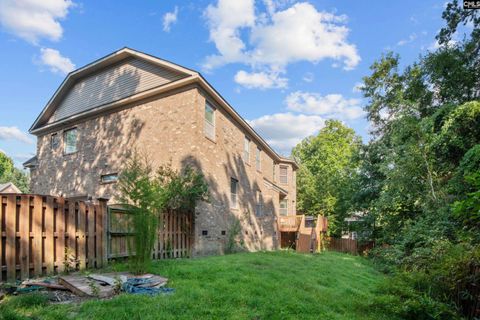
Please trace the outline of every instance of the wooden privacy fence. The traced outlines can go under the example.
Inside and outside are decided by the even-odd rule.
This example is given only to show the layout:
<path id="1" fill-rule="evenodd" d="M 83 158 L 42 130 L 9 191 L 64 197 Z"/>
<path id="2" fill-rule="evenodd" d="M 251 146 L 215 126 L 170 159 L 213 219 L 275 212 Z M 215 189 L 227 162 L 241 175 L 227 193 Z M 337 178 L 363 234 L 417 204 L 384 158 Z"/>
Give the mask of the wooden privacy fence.
<path id="1" fill-rule="evenodd" d="M 334 251 L 342 252 L 351 254 L 356 255 L 370 249 L 374 248 L 374 243 L 373 241 L 361 244 L 356 240 L 340 238 L 334 238 L 330 237 L 332 238 L 328 238 L 328 249 Z"/>
<path id="2" fill-rule="evenodd" d="M 182 213 L 170 211 L 162 214 L 152 255 L 154 259 L 162 259 L 190 257 L 193 244 L 194 220 L 193 213 Z M 109 211 L 108 232 L 108 257 L 109 259 L 129 256 L 129 246 L 133 248 L 133 233 L 131 227 L 131 215 L 126 211 L 119 208 L 110 207 Z"/>
<path id="3" fill-rule="evenodd" d="M 13 281 L 17 279 L 24 279 L 62 271 L 66 268 L 82 269 L 88 267 L 101 267 L 106 261 L 106 254 L 104 246 L 104 220 L 106 216 L 106 204 L 103 200 L 98 204 L 70 200 L 59 197 L 22 194 L 8 194 L 0 196 L 1 201 L 0 224 L 1 228 L 0 263 L 1 267 L 0 281 Z"/>

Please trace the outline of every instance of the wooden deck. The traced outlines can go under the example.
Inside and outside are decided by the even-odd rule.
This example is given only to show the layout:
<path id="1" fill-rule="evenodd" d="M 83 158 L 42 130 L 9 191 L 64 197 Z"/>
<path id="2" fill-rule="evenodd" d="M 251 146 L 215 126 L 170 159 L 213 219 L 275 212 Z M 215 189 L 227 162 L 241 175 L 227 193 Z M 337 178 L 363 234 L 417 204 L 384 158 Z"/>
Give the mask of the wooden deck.
<path id="1" fill-rule="evenodd" d="M 322 249 L 323 244 L 321 240 L 325 235 L 328 228 L 328 222 L 327 218 L 319 215 L 317 217 L 301 215 L 290 216 L 281 216 L 278 220 L 278 228 L 281 234 L 281 246 L 284 248 L 289 247 L 289 248 L 293 247 L 292 240 L 294 240 L 294 246 L 297 251 L 302 252 L 316 252 Z"/>

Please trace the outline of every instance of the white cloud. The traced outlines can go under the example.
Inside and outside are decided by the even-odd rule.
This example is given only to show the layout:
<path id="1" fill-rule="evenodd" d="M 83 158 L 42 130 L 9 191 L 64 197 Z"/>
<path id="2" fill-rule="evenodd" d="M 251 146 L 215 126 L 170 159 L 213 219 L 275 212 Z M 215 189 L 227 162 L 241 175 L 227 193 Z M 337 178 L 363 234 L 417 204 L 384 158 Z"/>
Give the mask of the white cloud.
<path id="1" fill-rule="evenodd" d="M 355 93 L 361 93 L 362 91 L 363 83 L 361 82 L 356 82 L 354 85 L 353 89 L 352 87 L 352 92 Z"/>
<path id="2" fill-rule="evenodd" d="M 320 129 L 324 127 L 324 120 L 322 117 L 315 115 L 297 115 L 290 113 L 276 113 L 278 114 L 265 115 L 253 120 L 249 121 L 250 125 L 265 138 L 268 143 L 279 152 L 286 155 L 289 155 L 292 147 L 293 147 L 306 137 L 316 134 Z"/>
<path id="3" fill-rule="evenodd" d="M 249 27 L 253 27 L 255 20 L 255 9 L 253 0 L 232 1 L 226 0 L 219 0 L 216 6 L 211 4 L 206 9 L 204 14 L 208 22 L 210 34 L 210 40 L 215 43 L 217 49 L 221 55 L 216 55 L 208 56 L 204 64 L 204 68 L 208 70 L 229 62 L 237 62 L 244 59 L 243 49 L 245 49 L 245 45 L 240 37 L 240 28 Z"/>
<path id="4" fill-rule="evenodd" d="M 328 117 L 336 117 L 344 119 L 357 119 L 363 116 L 364 112 L 360 106 L 360 99 L 346 99 L 340 94 L 330 94 L 323 96 L 317 93 L 303 92 L 299 90 L 288 95 L 285 100 L 288 109 L 294 111 L 312 114 L 322 115 Z"/>
<path id="5" fill-rule="evenodd" d="M 2 0 L 0 3 L 0 23 L 8 30 L 17 36 L 30 42 L 36 44 L 40 38 L 46 38 L 50 40 L 57 41 L 62 37 L 63 29 L 59 21 L 67 16 L 69 9 L 74 5 L 72 1 L 68 0 Z"/>
<path id="6" fill-rule="evenodd" d="M 26 143 L 30 144 L 34 141 L 25 133 L 16 127 L 12 126 L 13 127 L 7 127 L 3 126 L 1 127 L 0 128 L 0 140 L 15 140 Z"/>
<path id="7" fill-rule="evenodd" d="M 346 27 L 346 16 L 319 11 L 312 5 L 306 2 L 297 3 L 286 9 L 282 9 L 288 1 L 264 1 L 267 12 L 260 12 L 256 15 L 253 0 L 238 1 L 218 0 L 217 4 L 208 6 L 205 13 L 210 33 L 210 39 L 216 46 L 218 54 L 207 56 L 202 66 L 207 71 L 220 66 L 231 63 L 240 63 L 251 66 L 255 71 L 267 69 L 271 72 L 284 72 L 288 64 L 299 61 L 307 61 L 315 63 L 325 59 L 332 59 L 339 63 L 343 63 L 344 69 L 349 70 L 354 68 L 361 61 L 356 46 L 347 41 L 347 37 L 350 30 Z"/>
<path id="8" fill-rule="evenodd" d="M 264 89 L 277 88 L 286 88 L 288 84 L 288 79 L 280 76 L 279 73 L 271 72 L 254 72 L 250 73 L 243 70 L 239 70 L 236 74 L 234 78 L 235 82 L 249 89 L 254 88 Z"/>
<path id="9" fill-rule="evenodd" d="M 40 62 L 44 65 L 48 66 L 52 72 L 66 74 L 70 72 L 75 69 L 75 65 L 71 61 L 70 59 L 61 55 L 59 51 L 54 49 L 48 48 L 41 48 Z"/>
<path id="10" fill-rule="evenodd" d="M 457 44 L 457 40 L 453 39 L 450 39 L 448 42 L 448 43 L 441 45 L 439 44 L 438 40 L 436 40 L 432 43 L 430 45 L 427 49 L 431 51 L 435 51 L 441 48 L 442 47 L 453 47 Z"/>
<path id="11" fill-rule="evenodd" d="M 310 72 L 308 72 L 303 76 L 302 80 L 308 83 L 309 83 L 313 82 L 314 78 L 314 74 Z"/>
<path id="12" fill-rule="evenodd" d="M 417 38 L 417 34 L 415 33 L 411 33 L 408 38 L 400 40 L 397 44 L 397 46 L 403 46 L 416 40 Z"/>
<path id="13" fill-rule="evenodd" d="M 176 23 L 177 19 L 178 12 L 178 8 L 176 5 L 173 12 L 167 12 L 163 17 L 163 30 L 166 32 L 170 32 L 171 25 L 175 23 Z"/>
<path id="14" fill-rule="evenodd" d="M 292 62 L 306 60 L 314 63 L 327 58 L 344 61 L 344 69 L 352 69 L 359 63 L 360 59 L 355 46 L 345 41 L 350 30 L 344 25 L 347 16 L 338 16 L 327 12 L 317 11 L 315 7 L 308 3 L 297 3 L 283 11 L 277 11 L 272 15 L 270 24 L 259 24 L 252 30 L 251 39 L 252 43 L 255 47 L 251 54 L 254 62 L 283 66 Z"/>

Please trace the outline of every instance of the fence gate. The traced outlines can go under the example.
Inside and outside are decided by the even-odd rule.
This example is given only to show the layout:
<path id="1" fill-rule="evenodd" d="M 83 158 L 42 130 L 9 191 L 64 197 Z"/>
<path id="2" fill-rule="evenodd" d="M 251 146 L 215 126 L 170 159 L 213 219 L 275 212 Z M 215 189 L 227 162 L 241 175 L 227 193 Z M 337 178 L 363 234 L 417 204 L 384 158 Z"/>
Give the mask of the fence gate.
<path id="1" fill-rule="evenodd" d="M 154 259 L 182 258 L 191 256 L 193 245 L 194 234 L 193 213 L 184 213 L 172 211 L 168 211 L 161 215 L 153 252 L 151 253 Z M 107 246 L 108 258 L 111 259 L 126 257 L 132 253 L 133 247 L 134 235 L 132 227 L 133 223 L 131 214 L 127 210 L 115 205 L 108 207 Z"/>

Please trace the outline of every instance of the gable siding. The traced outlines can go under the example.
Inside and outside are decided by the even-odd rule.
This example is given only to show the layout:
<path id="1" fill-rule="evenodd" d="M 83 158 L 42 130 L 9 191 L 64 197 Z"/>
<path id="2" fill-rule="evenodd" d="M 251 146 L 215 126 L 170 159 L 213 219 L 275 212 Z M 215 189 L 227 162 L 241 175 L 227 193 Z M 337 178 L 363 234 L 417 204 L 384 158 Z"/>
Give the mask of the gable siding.
<path id="1" fill-rule="evenodd" d="M 133 58 L 129 58 L 122 61 L 115 65 L 83 79 L 78 80 L 72 87 L 60 103 L 53 115 L 48 121 L 49 123 L 63 119 L 75 114 L 106 104 L 119 100 L 146 90 L 154 88 L 185 77 L 185 75 L 160 67 L 142 60 Z"/>

